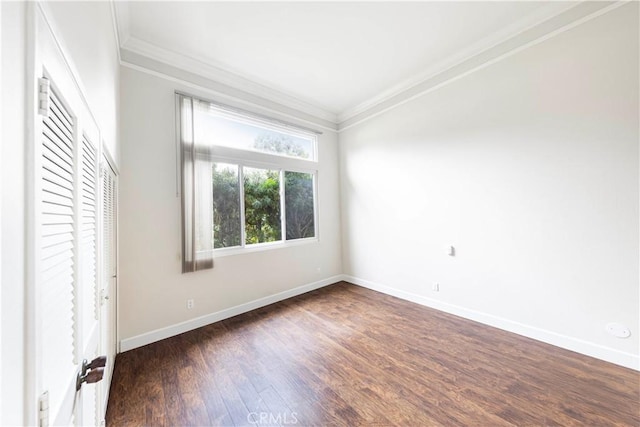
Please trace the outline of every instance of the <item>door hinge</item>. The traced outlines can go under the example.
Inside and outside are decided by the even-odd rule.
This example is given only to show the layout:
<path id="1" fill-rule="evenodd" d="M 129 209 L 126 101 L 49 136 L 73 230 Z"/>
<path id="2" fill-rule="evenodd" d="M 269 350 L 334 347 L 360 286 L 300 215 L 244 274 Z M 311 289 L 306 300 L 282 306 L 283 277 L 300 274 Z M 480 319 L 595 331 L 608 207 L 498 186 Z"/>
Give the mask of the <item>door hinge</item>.
<path id="1" fill-rule="evenodd" d="M 49 113 L 49 97 L 50 83 L 48 79 L 43 77 L 38 79 L 38 113 L 44 117 L 48 117 Z"/>
<path id="2" fill-rule="evenodd" d="M 38 427 L 49 427 L 49 394 L 47 390 L 39 397 L 38 408 Z"/>

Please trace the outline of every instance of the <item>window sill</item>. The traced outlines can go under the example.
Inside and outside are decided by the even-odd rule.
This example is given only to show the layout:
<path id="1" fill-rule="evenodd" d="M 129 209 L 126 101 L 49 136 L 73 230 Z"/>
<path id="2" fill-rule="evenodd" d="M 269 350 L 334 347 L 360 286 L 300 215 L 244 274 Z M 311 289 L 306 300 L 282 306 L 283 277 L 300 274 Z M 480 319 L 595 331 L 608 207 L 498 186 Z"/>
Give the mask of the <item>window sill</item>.
<path id="1" fill-rule="evenodd" d="M 243 247 L 222 248 L 213 250 L 213 259 L 221 257 L 236 255 L 265 251 L 292 247 L 317 243 L 320 242 L 318 238 L 314 237 L 312 238 L 298 239 L 290 241 L 283 241 L 264 243 L 254 244 Z"/>

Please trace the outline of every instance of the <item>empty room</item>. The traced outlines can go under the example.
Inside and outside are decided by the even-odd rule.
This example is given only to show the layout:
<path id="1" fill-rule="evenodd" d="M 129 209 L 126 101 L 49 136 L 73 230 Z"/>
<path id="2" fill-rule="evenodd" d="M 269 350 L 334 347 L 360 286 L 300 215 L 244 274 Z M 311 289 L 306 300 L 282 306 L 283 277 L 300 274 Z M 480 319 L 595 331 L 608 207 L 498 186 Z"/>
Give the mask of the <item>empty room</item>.
<path id="1" fill-rule="evenodd" d="M 640 5 L 637 1 L 95 1 L 0 1 L 1 111 L 0 190 L 0 426 L 31 426 L 638 426 L 640 421 Z"/>

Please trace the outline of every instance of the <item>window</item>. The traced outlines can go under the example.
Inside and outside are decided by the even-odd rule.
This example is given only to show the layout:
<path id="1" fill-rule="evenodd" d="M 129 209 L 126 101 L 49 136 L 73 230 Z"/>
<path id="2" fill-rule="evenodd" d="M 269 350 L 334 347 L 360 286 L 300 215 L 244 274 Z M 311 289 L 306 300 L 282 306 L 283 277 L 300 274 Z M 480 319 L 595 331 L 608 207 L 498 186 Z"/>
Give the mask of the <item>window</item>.
<path id="1" fill-rule="evenodd" d="M 317 237 L 317 210 L 316 193 L 317 171 L 317 138 L 314 132 L 288 126 L 187 96 L 177 94 L 183 221 L 183 272 L 213 267 L 213 256 L 256 249 L 262 249 L 303 239 L 312 240 Z"/>
<path id="2" fill-rule="evenodd" d="M 213 226 L 214 248 L 232 247 L 241 245 L 241 225 L 240 202 L 239 166 L 235 165 L 222 163 L 214 163 L 212 168 L 213 186 L 212 192 L 213 196 Z"/>
<path id="3" fill-rule="evenodd" d="M 244 168 L 244 201 L 246 244 L 254 244 L 278 241 L 282 239 L 281 216 L 281 192 L 280 171 L 271 169 Z"/>
<path id="4" fill-rule="evenodd" d="M 245 117 L 240 114 L 227 111 L 207 102 L 196 101 L 194 112 L 194 125 L 196 143 L 208 146 L 222 146 L 244 150 L 262 152 L 282 156 L 311 160 L 315 160 L 315 135 L 306 135 L 295 131 L 279 129 L 275 125 Z"/>
<path id="5" fill-rule="evenodd" d="M 285 196 L 286 216 L 286 239 L 297 239 L 315 237 L 315 220 L 313 190 L 313 175 L 308 173 L 293 172 L 285 171 Z"/>

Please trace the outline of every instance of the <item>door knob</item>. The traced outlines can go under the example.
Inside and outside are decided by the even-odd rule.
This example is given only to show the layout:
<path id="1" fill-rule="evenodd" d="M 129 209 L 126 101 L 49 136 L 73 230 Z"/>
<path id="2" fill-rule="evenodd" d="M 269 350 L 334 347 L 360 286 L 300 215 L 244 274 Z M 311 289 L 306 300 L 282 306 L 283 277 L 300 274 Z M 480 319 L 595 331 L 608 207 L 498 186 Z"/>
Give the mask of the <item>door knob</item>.
<path id="1" fill-rule="evenodd" d="M 83 383 L 94 383 L 98 382 L 103 379 L 104 371 L 103 366 L 98 368 L 92 369 L 84 375 L 80 375 L 80 373 L 78 373 L 76 384 L 76 390 L 80 390 Z"/>
<path id="2" fill-rule="evenodd" d="M 99 356 L 91 361 L 90 363 L 85 359 L 83 360 L 82 367 L 81 371 L 78 373 L 76 381 L 76 390 L 80 390 L 83 383 L 94 383 L 99 381 L 103 378 L 104 372 L 104 367 L 106 366 L 107 358 L 106 356 Z"/>
<path id="3" fill-rule="evenodd" d="M 106 356 L 99 356 L 94 359 L 88 364 L 86 365 L 86 369 L 90 370 L 92 369 L 104 367 L 106 366 L 107 358 Z M 84 367 L 86 361 L 87 360 L 83 361 L 83 373 L 87 373 Z"/>

